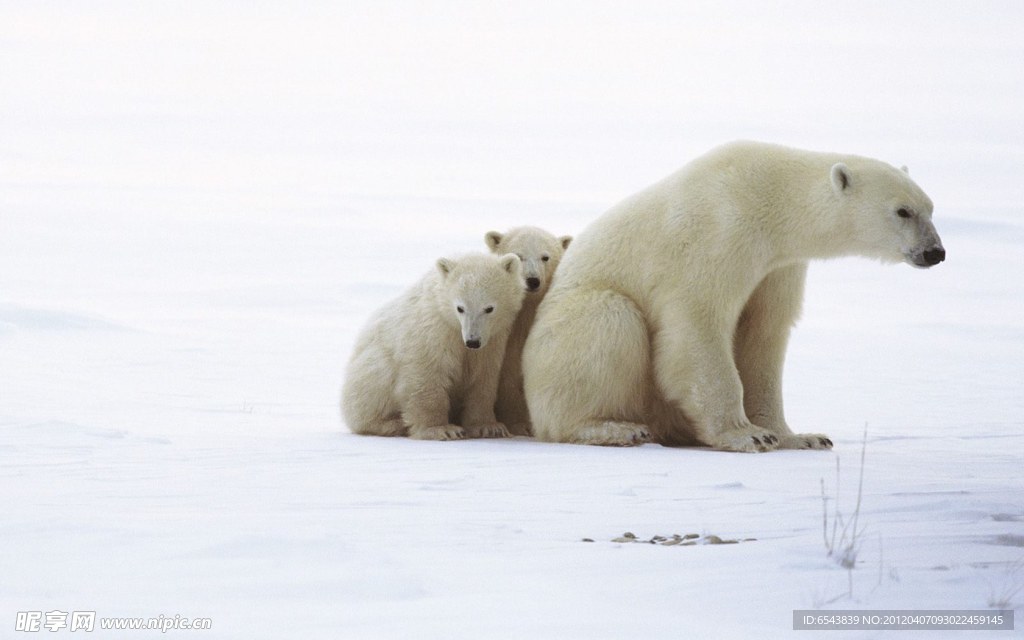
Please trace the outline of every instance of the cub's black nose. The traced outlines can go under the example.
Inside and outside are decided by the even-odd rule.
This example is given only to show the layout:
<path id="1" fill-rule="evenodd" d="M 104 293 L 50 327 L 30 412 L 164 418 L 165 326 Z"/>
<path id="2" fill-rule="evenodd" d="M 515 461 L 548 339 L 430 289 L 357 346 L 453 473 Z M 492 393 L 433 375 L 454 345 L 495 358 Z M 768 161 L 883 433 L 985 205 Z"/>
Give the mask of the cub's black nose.
<path id="1" fill-rule="evenodd" d="M 530 277 L 526 279 L 526 284 L 529 291 L 536 291 L 540 286 L 540 279 L 536 277 Z"/>
<path id="2" fill-rule="evenodd" d="M 935 265 L 945 260 L 945 252 L 942 247 L 930 249 L 924 252 L 923 256 L 928 265 Z"/>
<path id="3" fill-rule="evenodd" d="M 465 342 L 466 346 L 471 349 L 478 349 L 481 345 L 480 340 L 476 339 L 470 339 Z"/>

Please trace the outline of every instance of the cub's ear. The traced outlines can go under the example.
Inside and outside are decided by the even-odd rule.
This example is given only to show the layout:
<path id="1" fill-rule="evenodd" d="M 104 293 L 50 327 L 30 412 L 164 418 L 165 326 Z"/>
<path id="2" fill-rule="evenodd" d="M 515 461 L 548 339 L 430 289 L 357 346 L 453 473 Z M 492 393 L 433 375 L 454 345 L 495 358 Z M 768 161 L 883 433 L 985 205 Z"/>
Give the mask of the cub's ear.
<path id="1" fill-rule="evenodd" d="M 521 271 L 521 260 L 516 254 L 505 254 L 501 259 L 501 266 L 506 272 L 518 276 Z"/>
<path id="2" fill-rule="evenodd" d="M 455 267 L 455 261 L 448 258 L 441 258 L 436 261 L 436 266 L 443 278 L 446 278 Z"/>
<path id="3" fill-rule="evenodd" d="M 499 232 L 495 231 L 490 231 L 485 234 L 485 242 L 492 252 L 497 250 L 498 247 L 503 239 L 503 234 Z"/>
<path id="4" fill-rule="evenodd" d="M 901 168 L 901 169 L 905 174 L 909 175 L 909 169 L 906 165 L 902 165 Z"/>
<path id="5" fill-rule="evenodd" d="M 559 242 L 560 242 L 563 249 L 567 249 L 572 240 L 572 236 L 566 235 L 558 238 Z"/>
<path id="6" fill-rule="evenodd" d="M 846 165 L 842 163 L 835 163 L 831 169 L 831 180 L 833 187 L 837 192 L 841 192 L 847 189 L 851 183 L 850 171 Z"/>

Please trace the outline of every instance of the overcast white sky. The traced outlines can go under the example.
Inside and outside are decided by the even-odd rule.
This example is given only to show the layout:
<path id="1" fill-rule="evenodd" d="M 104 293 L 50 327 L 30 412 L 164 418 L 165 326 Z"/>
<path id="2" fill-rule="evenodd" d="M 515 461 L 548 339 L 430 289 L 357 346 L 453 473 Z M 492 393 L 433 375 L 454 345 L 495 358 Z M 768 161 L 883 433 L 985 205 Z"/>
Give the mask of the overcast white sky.
<path id="1" fill-rule="evenodd" d="M 8 187 L 41 183 L 158 185 L 183 189 L 286 190 L 312 192 L 590 200 L 610 203 L 720 142 L 745 137 L 877 156 L 910 167 L 942 203 L 944 175 L 974 174 L 977 187 L 948 194 L 963 199 L 1012 200 L 1024 144 L 1020 115 L 1024 110 L 1024 5 L 1016 2 L 707 2 L 444 2 L 159 3 L 113 2 L 5 2 L 0 5 L 0 162 L 0 181 Z"/>

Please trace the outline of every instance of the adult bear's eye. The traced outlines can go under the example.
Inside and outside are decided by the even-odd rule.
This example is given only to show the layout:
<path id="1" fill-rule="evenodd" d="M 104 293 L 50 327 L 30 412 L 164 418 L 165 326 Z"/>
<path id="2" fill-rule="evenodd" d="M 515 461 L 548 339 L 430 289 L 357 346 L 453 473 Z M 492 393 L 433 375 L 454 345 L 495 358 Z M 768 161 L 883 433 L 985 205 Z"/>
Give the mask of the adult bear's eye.
<path id="1" fill-rule="evenodd" d="M 902 218 L 909 218 L 911 217 L 911 213 L 905 208 L 901 208 L 897 210 L 897 215 Z"/>
<path id="2" fill-rule="evenodd" d="M 457 312 L 460 314 L 464 313 L 465 309 L 461 306 L 457 306 Z"/>
<path id="3" fill-rule="evenodd" d="M 485 314 L 486 313 L 489 314 L 493 312 L 494 311 L 494 307 L 493 306 L 489 306 L 484 309 Z"/>
<path id="4" fill-rule="evenodd" d="M 543 255 L 542 257 L 542 261 L 547 262 L 550 260 L 550 256 L 548 255 Z"/>

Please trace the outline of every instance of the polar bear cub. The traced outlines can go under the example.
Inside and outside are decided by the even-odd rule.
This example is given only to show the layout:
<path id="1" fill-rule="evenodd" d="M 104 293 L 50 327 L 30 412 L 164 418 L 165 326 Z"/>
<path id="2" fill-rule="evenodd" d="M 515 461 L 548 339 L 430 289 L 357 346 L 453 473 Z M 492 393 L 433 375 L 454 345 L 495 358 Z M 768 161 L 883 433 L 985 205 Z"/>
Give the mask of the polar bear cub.
<path id="1" fill-rule="evenodd" d="M 353 433 L 386 436 L 407 436 L 420 439 L 447 440 L 469 437 L 509 437 L 508 430 L 495 418 L 494 407 L 500 370 L 507 341 L 524 297 L 521 260 L 514 253 L 501 256 L 480 253 L 438 260 L 435 267 L 408 291 L 379 310 L 359 337 L 348 365 L 342 396 L 342 410 L 345 421 Z"/>
<path id="2" fill-rule="evenodd" d="M 940 264 L 947 255 L 932 220 L 933 202 L 905 171 L 877 160 L 852 155 L 815 152 L 743 141 L 715 149 L 666 178 L 618 204 L 577 235 L 541 305 L 523 351 L 526 396 L 536 437 L 546 440 L 605 445 L 631 445 L 651 441 L 672 445 L 706 445 L 720 450 L 755 452 L 784 448 L 828 449 L 833 442 L 821 433 L 793 433 L 783 412 L 782 371 L 790 330 L 800 313 L 809 260 L 856 255 L 925 268 Z"/>
<path id="3" fill-rule="evenodd" d="M 511 228 L 505 233 L 491 231 L 485 234 L 485 242 L 493 254 L 514 253 L 521 259 L 527 293 L 509 339 L 501 372 L 496 407 L 496 418 L 505 424 L 513 435 L 533 435 L 524 391 L 521 359 L 523 346 L 534 320 L 537 308 L 549 288 L 553 275 L 573 237 L 566 235 L 557 237 L 542 229 L 530 226 Z"/>

